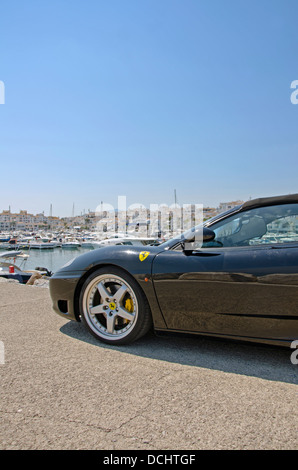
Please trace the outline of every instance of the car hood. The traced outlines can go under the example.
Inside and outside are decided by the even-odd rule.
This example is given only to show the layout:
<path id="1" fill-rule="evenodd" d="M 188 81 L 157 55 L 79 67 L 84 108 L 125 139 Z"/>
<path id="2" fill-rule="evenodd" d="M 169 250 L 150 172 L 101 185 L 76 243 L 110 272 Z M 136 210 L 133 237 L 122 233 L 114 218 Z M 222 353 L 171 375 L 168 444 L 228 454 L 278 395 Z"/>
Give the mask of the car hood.
<path id="1" fill-rule="evenodd" d="M 164 251 L 165 249 L 163 245 L 155 246 L 140 246 L 114 245 L 93 250 L 78 256 L 67 263 L 56 273 L 67 272 L 87 271 L 98 265 L 107 264 L 112 264 L 134 272 L 148 270 L 155 256 L 159 253 Z"/>

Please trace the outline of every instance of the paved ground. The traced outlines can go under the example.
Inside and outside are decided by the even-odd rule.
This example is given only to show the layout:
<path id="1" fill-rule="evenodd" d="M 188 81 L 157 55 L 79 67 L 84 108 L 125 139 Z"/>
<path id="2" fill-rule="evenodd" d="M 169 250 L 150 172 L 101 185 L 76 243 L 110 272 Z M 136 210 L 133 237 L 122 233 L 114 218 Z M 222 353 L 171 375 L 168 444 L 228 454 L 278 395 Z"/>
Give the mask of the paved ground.
<path id="1" fill-rule="evenodd" d="M 291 350 L 248 344 L 226 342 L 203 338 L 159 338 L 149 336 L 129 347 L 110 347 L 102 345 L 87 333 L 82 325 L 66 321 L 52 312 L 48 289 L 0 283 L 0 339 L 5 344 L 5 363 L 0 366 L 1 384 L 0 419 L 0 449 L 123 449 L 176 450 L 217 449 L 297 449 L 297 430 L 298 366 L 290 363 Z"/>

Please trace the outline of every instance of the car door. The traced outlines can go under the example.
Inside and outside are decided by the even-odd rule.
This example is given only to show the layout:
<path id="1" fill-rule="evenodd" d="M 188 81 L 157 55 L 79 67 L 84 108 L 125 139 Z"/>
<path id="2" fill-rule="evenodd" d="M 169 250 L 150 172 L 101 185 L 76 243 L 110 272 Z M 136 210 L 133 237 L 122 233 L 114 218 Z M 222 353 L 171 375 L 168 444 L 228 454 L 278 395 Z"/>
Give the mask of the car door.
<path id="1" fill-rule="evenodd" d="M 194 251 L 189 255 L 178 248 L 160 253 L 155 259 L 153 265 L 153 278 L 156 292 L 168 329 L 262 338 L 291 338 L 294 334 L 298 335 L 297 324 L 298 284 L 298 205 L 293 204 L 280 207 L 258 208 L 239 215 L 233 216 L 210 227 L 216 234 L 215 242 Z M 277 235 L 275 222 L 280 228 L 291 219 L 291 230 L 287 229 Z M 241 218 L 241 229 L 237 226 Z"/>

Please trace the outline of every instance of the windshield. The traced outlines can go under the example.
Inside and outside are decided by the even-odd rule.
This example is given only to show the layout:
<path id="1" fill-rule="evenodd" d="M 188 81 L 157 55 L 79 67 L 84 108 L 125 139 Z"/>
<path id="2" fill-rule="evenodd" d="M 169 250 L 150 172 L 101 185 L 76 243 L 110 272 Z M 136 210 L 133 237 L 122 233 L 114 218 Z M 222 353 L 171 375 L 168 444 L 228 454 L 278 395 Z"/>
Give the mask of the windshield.
<path id="1" fill-rule="evenodd" d="M 160 245 L 166 249 L 171 247 L 180 241 L 191 238 L 191 234 L 195 234 L 195 232 L 198 232 L 203 228 L 204 224 L 200 224 L 196 226 L 195 226 L 188 230 L 176 236 L 171 239 L 161 243 Z"/>
<path id="2" fill-rule="evenodd" d="M 193 234 L 196 232 L 200 233 L 200 230 L 204 227 L 208 227 L 214 223 L 218 220 L 236 211 L 241 207 L 239 206 L 232 208 L 215 216 L 202 223 L 195 226 L 176 236 L 172 238 L 171 239 L 161 243 L 160 246 L 164 247 L 166 249 L 170 248 L 177 244 L 180 241 L 191 238 L 191 234 Z"/>

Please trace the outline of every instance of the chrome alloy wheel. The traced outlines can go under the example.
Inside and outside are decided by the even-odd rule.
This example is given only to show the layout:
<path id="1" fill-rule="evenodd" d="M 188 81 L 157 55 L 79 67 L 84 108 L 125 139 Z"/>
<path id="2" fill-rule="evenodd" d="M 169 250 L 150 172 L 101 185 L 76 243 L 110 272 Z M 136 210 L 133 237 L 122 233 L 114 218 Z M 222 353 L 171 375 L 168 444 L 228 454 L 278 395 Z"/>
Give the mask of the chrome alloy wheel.
<path id="1" fill-rule="evenodd" d="M 98 336 L 102 338 L 116 341 L 126 337 L 132 330 L 137 321 L 138 315 L 138 304 L 136 296 L 129 283 L 119 276 L 108 274 L 103 274 L 94 278 L 87 287 L 84 293 L 82 304 L 84 317 L 90 329 Z"/>

